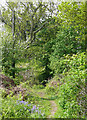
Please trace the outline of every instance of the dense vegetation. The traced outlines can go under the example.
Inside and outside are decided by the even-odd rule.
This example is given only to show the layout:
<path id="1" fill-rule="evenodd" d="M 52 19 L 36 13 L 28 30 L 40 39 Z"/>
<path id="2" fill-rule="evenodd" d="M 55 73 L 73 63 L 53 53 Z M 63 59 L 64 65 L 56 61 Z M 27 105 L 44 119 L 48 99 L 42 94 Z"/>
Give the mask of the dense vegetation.
<path id="1" fill-rule="evenodd" d="M 50 113 L 49 108 L 50 110 L 50 102 L 43 98 L 39 96 L 40 91 L 44 93 L 44 96 L 51 100 L 53 96 L 57 105 L 58 109 L 55 113 L 54 118 L 86 118 L 86 101 L 85 103 L 86 95 L 85 86 L 86 70 L 86 66 L 85 62 L 86 58 L 86 45 L 85 40 L 87 35 L 86 30 L 86 2 L 56 2 L 58 3 L 51 2 L 47 2 L 49 3 L 39 1 L 37 2 L 28 2 L 24 3 L 20 2 L 15 3 L 13 2 L 7 2 L 6 5 L 1 7 L 1 11 L 0 20 L 3 24 L 4 28 L 1 32 L 1 39 L 2 43 L 0 43 L 0 50 L 2 50 L 1 59 L 0 61 L 2 65 L 1 67 L 2 71 L 1 74 L 8 76 L 8 78 L 13 80 L 16 86 L 21 86 L 26 89 L 26 93 L 20 90 L 18 94 L 13 92 L 11 87 L 5 89 L 1 89 L 1 95 L 0 99 L 2 100 L 2 108 L 0 111 L 0 116 L 4 118 L 11 118 L 9 117 L 16 118 L 28 118 L 26 117 L 35 118 L 46 118 Z M 7 94 L 5 90 L 10 89 L 10 93 Z M 43 100 L 43 105 L 42 103 Z"/>

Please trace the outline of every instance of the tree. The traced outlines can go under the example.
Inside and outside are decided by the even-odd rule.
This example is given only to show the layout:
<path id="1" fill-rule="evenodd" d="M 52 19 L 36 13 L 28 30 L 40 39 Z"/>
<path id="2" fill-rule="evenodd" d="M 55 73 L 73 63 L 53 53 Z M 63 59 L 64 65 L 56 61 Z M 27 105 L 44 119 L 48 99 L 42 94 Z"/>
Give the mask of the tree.
<path id="1" fill-rule="evenodd" d="M 56 37 L 56 31 L 59 30 L 57 23 L 55 23 L 55 18 L 54 17 L 49 19 L 52 19 L 51 22 L 48 23 L 46 27 L 45 27 L 41 30 L 39 32 L 36 37 L 37 39 L 37 40 L 28 50 L 28 51 L 30 54 L 32 50 L 33 52 L 31 53 L 34 53 L 30 56 L 33 58 L 35 58 L 35 62 L 37 63 L 36 69 L 37 70 L 38 70 L 38 74 L 39 73 L 41 74 L 38 75 L 38 79 L 40 80 L 41 83 L 41 81 L 50 79 L 53 75 L 53 71 L 51 70 L 49 66 L 50 64 L 49 58 L 52 51 L 52 49 L 51 49 L 53 44 L 51 43 L 51 39 L 57 38 Z M 40 69 L 40 72 L 39 71 L 38 68 L 41 68 Z M 37 67 L 37 66 L 39 67 L 37 68 Z"/>
<path id="2" fill-rule="evenodd" d="M 12 76 L 14 79 L 17 74 L 19 70 L 16 66 L 16 64 L 22 61 L 23 60 L 22 56 L 23 58 L 22 54 L 23 52 L 23 48 L 19 47 L 21 46 L 17 44 L 17 41 L 15 41 L 15 45 L 13 49 L 13 45 L 14 45 L 13 37 L 12 33 L 8 33 L 10 34 L 6 33 L 6 30 L 4 34 L 3 32 L 4 36 L 2 39 L 2 69 L 5 73 L 6 74 Z"/>
<path id="3" fill-rule="evenodd" d="M 28 44 L 30 43 L 34 42 L 36 37 L 36 35 L 46 24 L 50 22 L 49 19 L 51 16 L 52 18 L 53 12 L 54 8 L 55 10 L 54 3 L 52 3 L 49 5 L 48 3 L 37 1 L 39 2 L 31 2 L 21 3 L 23 2 L 17 3 L 7 2 L 8 9 L 6 10 L 5 11 L 3 7 L 3 9 L 1 18 L 0 18 L 2 22 L 6 23 L 5 24 L 10 26 L 11 27 L 12 27 L 10 18 L 9 16 L 9 19 L 7 14 L 8 12 L 11 17 L 11 11 L 9 9 L 13 7 L 15 10 L 15 23 L 16 21 L 15 29 L 17 36 L 21 36 L 22 43 L 24 40 L 24 38 L 26 42 L 27 40 L 27 48 L 29 48 Z M 51 6 L 50 8 L 48 7 Z"/>
<path id="4" fill-rule="evenodd" d="M 78 43 L 77 39 L 76 41 L 76 37 L 77 37 L 80 35 L 75 31 L 73 26 L 69 27 L 71 28 L 66 29 L 62 29 L 57 33 L 56 38 L 57 39 L 52 39 L 53 46 L 52 47 L 52 51 L 50 56 L 50 60 L 51 64 L 50 63 L 51 70 L 52 68 L 55 72 L 56 73 L 62 73 L 63 69 L 67 66 L 62 65 L 61 59 L 64 55 L 68 55 L 68 54 L 72 55 L 77 53 L 80 52 L 81 52 L 81 47 L 80 49 L 81 43 Z"/>
<path id="5" fill-rule="evenodd" d="M 15 65 L 15 57 L 14 57 L 16 53 L 14 52 L 13 51 L 15 51 L 15 47 L 19 45 L 21 45 L 19 46 L 28 50 L 32 43 L 33 45 L 37 39 L 36 38 L 36 34 L 45 27 L 45 25 L 49 23 L 50 21 L 49 17 L 50 19 L 54 13 L 53 12 L 54 8 L 55 10 L 54 3 L 49 3 L 51 4 L 45 3 L 39 1 L 36 3 L 32 2 L 22 3 L 23 2 L 18 3 L 10 2 L 6 2 L 7 7 L 5 9 L 2 5 L 1 15 L 0 16 L 0 20 L 5 24 L 6 30 L 7 28 L 9 32 L 13 31 L 13 38 L 12 38 L 14 42 L 13 41 L 12 49 L 13 57 L 11 64 L 12 62 L 11 66 L 9 66 L 9 63 L 8 66 L 14 68 L 13 69 L 13 78 L 15 78 L 15 71 L 14 73 Z M 13 14 L 13 18 L 12 16 Z M 31 52 L 30 54 L 32 54 Z M 5 55 L 4 57 L 6 57 Z M 26 56 L 26 53 L 25 54 Z"/>
<path id="6" fill-rule="evenodd" d="M 60 74 L 64 68 L 62 66 L 63 66 L 61 62 L 61 65 L 59 64 L 61 57 L 63 57 L 64 53 L 65 55 L 69 54 L 72 55 L 82 51 L 85 51 L 85 22 L 85 4 L 81 2 L 77 3 L 79 2 L 62 2 L 58 7 L 59 11 L 60 11 L 57 17 L 58 17 L 58 18 L 60 22 L 60 28 L 56 36 L 56 39 L 51 40 L 52 45 L 53 43 L 52 50 L 53 51 L 50 56 L 51 65 L 50 63 L 51 69 L 52 69 L 56 71 L 56 72 L 60 71 Z M 80 21 L 79 19 L 80 17 Z M 64 67 L 66 67 L 65 65 Z"/>
<path id="7" fill-rule="evenodd" d="M 64 28 L 70 28 L 70 26 L 74 26 L 74 30 L 79 33 L 79 36 L 76 36 L 76 40 L 81 43 L 82 43 L 81 46 L 82 50 L 85 51 L 85 38 L 86 34 L 85 30 L 86 32 L 86 26 L 85 28 L 86 24 L 86 2 L 62 2 L 58 7 L 58 8 L 60 12 L 58 15 L 58 18 L 60 18 L 61 24 L 63 27 Z"/>

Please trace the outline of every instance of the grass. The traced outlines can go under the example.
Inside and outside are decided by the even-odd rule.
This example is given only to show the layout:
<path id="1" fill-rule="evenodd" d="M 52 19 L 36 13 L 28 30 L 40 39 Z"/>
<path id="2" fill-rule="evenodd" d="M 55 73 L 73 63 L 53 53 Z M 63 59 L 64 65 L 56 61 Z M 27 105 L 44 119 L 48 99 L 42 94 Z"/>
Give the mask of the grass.
<path id="1" fill-rule="evenodd" d="M 17 95 L 12 96 L 14 97 L 8 96 L 8 97 L 3 99 L 3 100 L 2 106 L 3 110 L 0 110 L 1 114 L 0 115 L 2 114 L 2 116 L 10 118 L 8 117 L 12 117 L 15 118 L 15 114 L 17 118 L 23 117 L 21 118 L 26 117 L 28 113 L 29 114 L 31 119 L 32 117 L 37 118 L 47 118 L 51 113 L 51 103 L 50 101 L 54 100 L 54 102 L 57 98 L 57 96 L 49 93 L 48 95 L 46 92 L 46 87 L 45 87 L 42 85 L 35 85 L 31 86 L 29 85 L 30 80 L 27 81 L 26 81 L 23 83 L 22 81 L 20 85 L 18 85 L 19 87 L 22 86 L 22 87 L 27 89 L 25 94 L 24 96 L 25 98 L 23 102 L 26 101 L 24 102 L 28 102 L 28 104 L 31 104 L 31 108 L 29 108 L 26 106 L 27 108 L 27 110 L 24 110 L 25 107 L 24 105 L 21 106 L 20 104 L 16 107 L 15 108 L 16 104 L 15 104 L 18 99 L 21 103 L 22 99 L 22 95 L 20 93 L 17 98 Z M 39 107 L 39 111 L 41 111 L 41 113 L 40 112 L 39 115 L 37 113 L 29 113 L 29 111 L 26 111 L 29 109 L 31 110 L 33 106 L 35 106 L 36 104 L 36 107 Z M 44 114 L 43 115 L 42 117 L 40 114 Z M 14 107 L 11 107 L 12 106 Z M 21 110 L 23 111 L 20 111 Z M 24 114 L 23 112 L 24 111 Z M 25 113 L 25 116 L 24 115 Z"/>
<path id="2" fill-rule="evenodd" d="M 50 111 L 51 107 L 50 103 L 48 99 L 42 99 L 46 96 L 41 97 L 43 96 L 40 96 L 40 94 L 42 91 L 44 96 L 45 95 L 44 92 L 45 94 L 45 89 L 39 88 L 34 89 L 29 87 L 26 88 L 28 88 L 26 92 L 26 96 L 29 92 L 29 96 L 26 97 L 28 98 L 24 101 L 27 102 L 29 103 L 27 104 L 31 104 L 31 107 L 26 106 L 19 104 L 20 105 L 16 105 L 17 100 L 19 100 L 19 102 L 22 102 L 22 100 L 24 104 L 24 102 L 21 98 L 23 96 L 19 95 L 19 99 L 15 94 L 13 97 L 9 96 L 8 97 L 3 99 L 2 108 L 4 110 L 0 110 L 0 114 L 1 113 L 3 117 L 8 118 L 6 117 L 10 118 L 8 117 L 14 117 L 12 118 L 18 117 L 18 118 L 22 117 L 23 118 L 28 116 L 26 115 L 30 115 L 28 117 L 30 116 L 30 118 L 46 118 L 50 115 Z M 31 113 L 30 114 L 28 110 L 32 110 L 34 106 L 39 107 L 39 115 L 37 112 Z M 27 110 L 24 110 L 25 106 Z M 21 110 L 23 111 L 20 111 Z"/>
<path id="3" fill-rule="evenodd" d="M 52 108 L 51 109 L 51 105 L 50 101 L 55 101 L 55 102 L 57 106 L 60 110 L 60 111 L 57 110 L 54 116 L 51 117 L 54 118 L 58 118 L 59 116 L 58 117 L 58 112 L 61 113 L 59 112 L 63 113 L 62 108 L 61 110 L 60 106 L 57 101 L 58 99 L 58 95 L 53 95 L 49 93 L 50 94 L 46 94 L 46 89 L 45 88 L 43 89 L 38 88 L 37 90 L 37 86 L 35 90 L 35 88 L 30 90 L 34 93 L 34 96 L 36 96 L 36 103 L 39 103 L 40 106 L 43 111 L 45 112 L 46 116 L 46 117 L 50 115 L 51 113 L 50 112 Z M 40 93 L 44 93 L 45 94 L 41 96 Z"/>
<path id="4" fill-rule="evenodd" d="M 57 110 L 55 114 L 54 113 L 54 118 L 61 118 L 61 116 L 63 116 L 62 118 L 64 118 L 64 113 L 63 109 L 61 108 L 59 104 L 58 99 L 56 99 L 55 102 L 57 106 L 58 109 Z"/>
<path id="5" fill-rule="evenodd" d="M 50 115 L 51 104 L 50 103 L 49 99 L 46 99 L 45 90 L 46 89 L 38 88 L 37 89 L 37 85 L 35 90 L 35 86 L 34 89 L 30 88 L 32 89 L 28 89 L 32 92 L 33 98 L 34 98 L 32 102 L 33 102 L 38 105 L 39 105 L 41 111 L 44 112 L 45 116 L 46 117 Z M 41 93 L 43 93 L 42 97 L 41 94 Z"/>

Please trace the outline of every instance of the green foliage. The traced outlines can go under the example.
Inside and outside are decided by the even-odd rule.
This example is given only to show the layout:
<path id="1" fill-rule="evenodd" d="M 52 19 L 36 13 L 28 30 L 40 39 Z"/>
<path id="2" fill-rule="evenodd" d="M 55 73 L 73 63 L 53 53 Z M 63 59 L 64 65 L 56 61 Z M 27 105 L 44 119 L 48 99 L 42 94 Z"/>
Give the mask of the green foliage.
<path id="1" fill-rule="evenodd" d="M 43 50 L 41 49 L 39 50 L 40 47 L 38 47 L 39 41 L 37 36 L 38 32 L 40 32 L 43 28 L 45 31 L 44 26 L 47 25 L 47 27 L 50 22 L 49 17 L 51 18 L 50 13 L 52 13 L 52 9 L 55 7 L 53 3 L 49 5 L 52 6 L 49 9 L 49 6 L 47 3 L 38 1 L 38 3 L 34 2 L 24 3 L 21 2 L 15 3 L 10 2 L 6 4 L 7 9 L 6 10 L 3 6 L 2 9 L 1 14 L 2 14 L 0 19 L 4 24 L 5 22 L 6 32 L 5 30 L 6 34 L 8 30 L 8 33 L 12 32 L 13 36 L 10 34 L 10 39 L 6 41 L 6 38 L 3 36 L 5 38 L 5 42 L 6 44 L 3 45 L 3 51 L 2 60 L 4 72 L 8 74 L 14 78 L 15 78 L 15 73 L 19 72 L 18 71 L 18 70 L 15 66 L 17 62 L 19 62 L 23 60 L 24 61 L 23 57 L 24 58 L 32 59 L 32 56 L 34 56 L 34 59 L 41 58 L 40 50 Z M 12 12 L 13 10 L 15 14 L 14 17 L 14 22 L 12 16 L 13 12 Z M 47 60 L 43 63 L 45 67 L 47 63 L 48 58 Z M 14 29 L 13 31 L 12 27 L 14 24 Z M 49 29 L 45 29 L 47 30 L 48 33 L 49 31 Z M 39 51 L 39 56 L 38 53 L 38 49 Z M 36 45 L 33 47 L 31 46 Z M 44 36 L 47 37 L 47 36 L 48 35 Z M 52 26 L 50 29 L 51 30 Z M 12 31 L 10 30 L 12 29 Z M 28 54 L 27 52 L 28 50 Z M 43 7 L 44 6 L 46 7 Z M 6 45 L 7 44 L 7 47 Z M 14 31 L 14 33 L 13 32 Z"/>
<path id="2" fill-rule="evenodd" d="M 59 85 L 58 81 L 55 77 L 47 83 L 45 88 L 47 95 L 58 95 L 58 91 Z"/>
<path id="3" fill-rule="evenodd" d="M 13 63 L 14 61 L 15 65 L 18 63 L 23 60 L 22 55 L 21 55 L 23 50 L 17 43 L 17 39 L 15 42 L 15 47 L 13 48 L 14 41 L 12 41 L 12 34 L 8 34 L 4 35 L 4 38 L 2 40 L 2 69 L 4 72 L 6 74 L 10 76 L 13 76 L 13 70 L 16 74 L 17 72 L 18 74 L 19 70 L 16 66 L 13 67 Z"/>
<path id="4" fill-rule="evenodd" d="M 53 2 L 49 4 L 47 3 L 43 3 L 39 1 L 38 3 L 31 3 L 33 2 L 25 3 L 11 3 L 13 2 L 7 4 L 7 8 L 2 8 L 2 14 L 0 20 L 5 24 L 6 34 L 2 34 L 2 47 L 0 42 L 0 50 L 2 49 L 2 59 L 0 56 L 0 63 L 2 63 L 2 69 L 5 74 L 9 76 L 13 76 L 13 73 L 15 73 L 15 77 L 14 81 L 17 85 L 23 82 L 23 87 L 29 89 L 36 89 L 28 95 L 29 90 L 24 96 L 25 101 L 21 101 L 21 95 L 19 95 L 19 101 L 17 101 L 17 97 L 9 97 L 13 94 L 11 93 L 8 97 L 6 92 L 2 90 L 2 97 L 5 98 L 7 95 L 7 99 L 2 99 L 2 110 L 0 112 L 2 115 L 2 117 L 10 117 L 17 118 L 23 117 L 40 118 L 47 117 L 49 109 L 49 102 L 43 100 L 43 105 L 40 97 L 34 95 L 35 92 L 39 93 L 44 87 L 48 79 L 54 76 L 53 82 L 59 80 L 58 86 L 54 85 L 47 84 L 45 88 L 47 95 L 56 96 L 56 101 L 58 106 L 58 110 L 54 117 L 59 118 L 85 118 L 85 81 L 86 73 L 85 66 L 86 68 L 85 61 L 85 43 L 86 29 L 85 25 L 86 15 L 86 4 L 82 2 L 61 2 L 57 8 Z M 15 10 L 15 34 L 13 37 L 11 33 L 12 25 L 12 14 L 11 5 Z M 40 113 L 40 111 L 36 112 L 36 106 L 32 104 L 40 104 L 40 109 L 47 114 Z M 58 11 L 58 16 L 53 15 L 53 11 Z M 32 112 L 33 105 L 35 108 L 35 110 Z M 41 82 L 44 85 L 39 85 L 39 82 Z M 25 76 L 26 78 L 26 82 L 24 82 Z M 37 92 L 39 88 L 41 90 Z M 20 68 L 20 63 L 22 65 Z"/>
<path id="5" fill-rule="evenodd" d="M 80 35 L 78 33 L 77 34 L 73 27 L 71 27 L 67 29 L 63 29 L 58 32 L 57 37 L 57 38 L 52 40 L 51 42 L 53 43 L 52 49 L 53 51 L 50 56 L 50 61 L 51 61 L 50 65 L 51 69 L 55 71 L 55 73 L 60 72 L 58 73 L 62 73 L 65 67 L 66 67 L 66 70 L 68 66 L 67 66 L 65 62 L 65 65 L 63 61 L 62 63 L 62 59 L 63 55 L 71 54 L 69 55 L 75 54 L 80 51 L 81 51 L 81 44 L 80 44 L 78 39 L 77 41 L 75 37 Z"/>
<path id="6" fill-rule="evenodd" d="M 60 13 L 58 15 L 59 20 L 60 18 L 62 28 L 66 28 L 64 29 L 71 27 L 69 26 L 73 26 L 75 30 L 75 31 L 79 33 L 79 36 L 76 38 L 79 39 L 82 44 L 83 41 L 83 50 L 84 52 L 85 40 L 85 36 L 86 26 L 85 28 L 86 24 L 86 13 L 87 9 L 86 11 L 87 3 L 85 2 L 63 2 L 58 6 Z"/>
<path id="7" fill-rule="evenodd" d="M 0 90 L 1 94 L 1 97 L 4 98 L 8 95 L 7 94 L 5 90 L 3 89 L 4 90 Z"/>
<path id="8" fill-rule="evenodd" d="M 52 76 L 52 71 L 49 67 L 50 62 L 49 60 L 49 56 L 52 50 L 52 48 L 51 50 L 52 44 L 50 42 L 51 39 L 54 38 L 55 38 L 56 30 L 58 29 L 57 26 L 55 28 L 55 22 L 53 23 L 49 22 L 51 23 L 47 24 L 47 27 L 44 27 L 37 35 L 37 39 L 35 43 L 34 41 L 34 44 L 29 47 L 28 52 L 30 55 L 32 59 L 30 60 L 32 64 L 33 62 L 33 68 L 37 70 L 35 71 L 38 71 L 37 76 L 37 80 L 38 78 L 40 82 L 44 80 L 47 80 L 49 76 Z M 53 26 L 53 30 L 52 28 Z M 39 70 L 40 68 L 40 72 Z M 51 34 L 52 33 L 54 34 Z M 31 53 L 32 51 L 32 54 Z"/>
<path id="9" fill-rule="evenodd" d="M 35 118 L 35 117 L 39 118 L 39 117 L 43 118 L 44 117 L 44 113 L 41 113 L 41 110 L 39 110 L 39 107 L 35 105 L 31 104 L 28 103 L 28 102 L 17 100 L 14 98 L 8 98 L 8 100 L 2 100 L 2 104 L 3 102 L 2 107 L 2 111 L 0 111 L 1 115 L 2 113 L 2 118 L 21 118 L 19 117 L 24 118 L 29 118 L 27 117 L 31 118 Z"/>
<path id="10" fill-rule="evenodd" d="M 44 89 L 44 86 L 42 85 L 35 85 L 34 84 L 33 89 Z"/>
<path id="11" fill-rule="evenodd" d="M 46 86 L 46 93 L 49 94 L 53 94 L 51 95 L 55 94 L 56 89 L 52 86 L 48 87 L 50 86 Z"/>
<path id="12" fill-rule="evenodd" d="M 85 90 L 85 79 L 86 75 L 85 70 L 85 53 L 78 53 L 78 54 L 71 56 L 68 55 L 63 58 L 64 59 L 63 62 L 64 64 L 66 61 L 66 65 L 70 66 L 69 67 L 64 69 L 62 73 L 64 76 L 64 78 L 60 80 L 62 81 L 60 82 L 64 83 L 60 86 L 58 94 L 59 99 L 58 100 L 59 105 L 61 106 L 64 112 L 64 116 L 69 118 L 71 117 L 73 118 L 80 117 L 84 118 L 85 116 L 85 99 L 86 95 Z"/>
<path id="13" fill-rule="evenodd" d="M 19 78 L 14 78 L 14 81 L 15 85 L 19 85 L 21 82 L 21 77 L 17 77 Z"/>
<path id="14" fill-rule="evenodd" d="M 28 87 L 25 87 L 30 91 L 25 92 L 27 93 L 23 95 L 25 96 L 20 95 L 22 94 L 18 94 L 18 96 L 16 95 L 12 97 L 11 98 L 11 94 L 7 96 L 5 100 L 5 98 L 3 99 L 2 100 L 2 104 L 0 112 L 2 116 L 2 118 L 21 118 L 19 117 L 24 118 L 45 118 L 49 115 L 50 111 L 49 110 L 50 106 L 50 102 L 46 100 L 44 100 L 39 96 L 39 92 L 41 92 L 42 91 L 43 93 L 42 89 L 42 85 L 41 87 L 35 86 L 36 87 L 32 89 Z M 2 95 L 4 95 L 5 92 L 3 91 Z M 24 96 L 24 101 L 22 100 L 22 96 L 23 98 Z M 26 86 L 28 86 L 27 84 Z"/>
<path id="15" fill-rule="evenodd" d="M 58 15 L 58 17 L 61 17 L 62 23 L 60 23 L 64 26 L 63 27 L 67 24 L 68 25 L 73 25 L 75 29 L 76 27 L 76 29 L 79 28 L 81 29 L 84 28 L 85 24 L 85 20 L 86 6 L 86 2 L 62 2 L 59 6 L 59 10 L 61 11 Z"/>

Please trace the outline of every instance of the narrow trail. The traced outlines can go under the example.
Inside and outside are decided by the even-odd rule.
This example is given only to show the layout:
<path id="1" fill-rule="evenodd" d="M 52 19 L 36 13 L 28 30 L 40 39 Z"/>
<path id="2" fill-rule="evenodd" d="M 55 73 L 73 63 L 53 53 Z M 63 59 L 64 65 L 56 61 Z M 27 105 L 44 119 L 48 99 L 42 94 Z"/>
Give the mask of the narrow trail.
<path id="1" fill-rule="evenodd" d="M 51 109 L 50 112 L 51 114 L 46 118 L 52 118 L 57 110 L 57 106 L 54 100 L 50 100 L 51 105 Z M 47 97 L 45 97 L 45 93 L 43 92 L 38 92 L 39 96 L 47 99 Z"/>
<path id="2" fill-rule="evenodd" d="M 55 113 L 57 110 L 57 106 L 55 102 L 56 101 L 51 100 L 53 101 L 50 101 L 51 105 L 51 115 L 48 116 L 48 118 L 49 118 L 53 117 Z"/>

